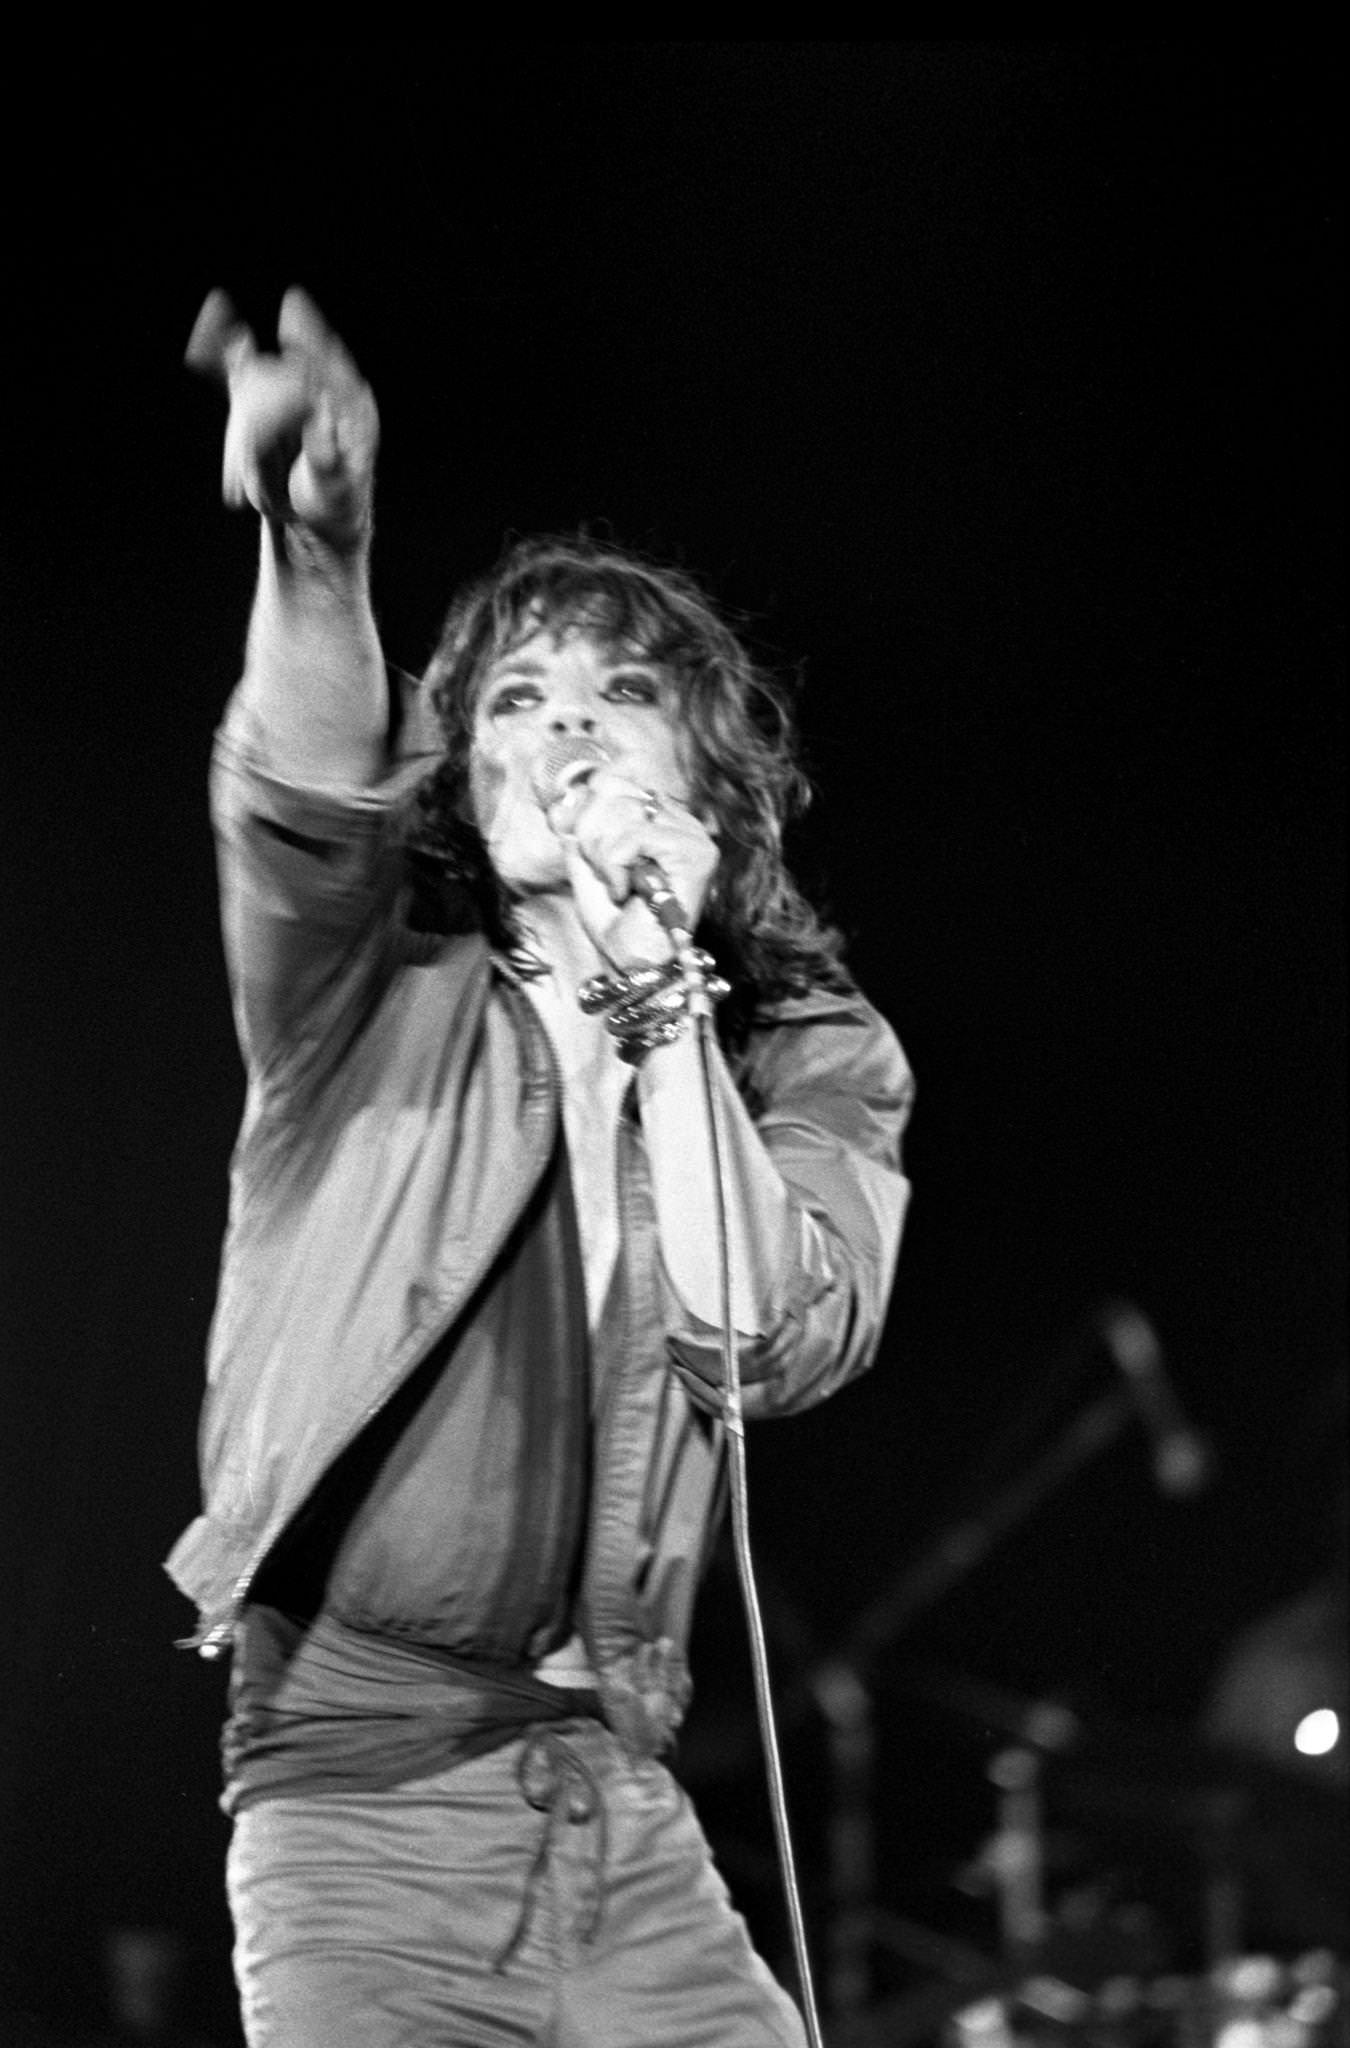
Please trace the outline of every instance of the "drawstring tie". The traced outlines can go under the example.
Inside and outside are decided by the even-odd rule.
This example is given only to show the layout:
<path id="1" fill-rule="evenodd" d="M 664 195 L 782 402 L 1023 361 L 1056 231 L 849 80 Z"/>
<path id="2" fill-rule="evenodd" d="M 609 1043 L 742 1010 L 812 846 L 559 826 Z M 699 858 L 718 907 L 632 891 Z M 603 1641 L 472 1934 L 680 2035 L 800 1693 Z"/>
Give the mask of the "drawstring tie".
<path id="1" fill-rule="evenodd" d="M 607 1851 L 608 1822 L 601 1789 L 592 1771 L 561 1737 L 550 1730 L 539 1730 L 528 1736 L 517 1764 L 517 1780 L 527 1805 L 546 1816 L 543 1830 L 526 1878 L 520 1911 L 514 1931 L 492 1966 L 497 1973 L 503 1972 L 526 1938 L 559 1824 L 582 1825 L 595 1822 L 597 1832 L 594 1894 L 578 1924 L 577 1937 L 582 1947 L 590 1944 L 598 1933 L 603 1907 L 603 1880 Z"/>

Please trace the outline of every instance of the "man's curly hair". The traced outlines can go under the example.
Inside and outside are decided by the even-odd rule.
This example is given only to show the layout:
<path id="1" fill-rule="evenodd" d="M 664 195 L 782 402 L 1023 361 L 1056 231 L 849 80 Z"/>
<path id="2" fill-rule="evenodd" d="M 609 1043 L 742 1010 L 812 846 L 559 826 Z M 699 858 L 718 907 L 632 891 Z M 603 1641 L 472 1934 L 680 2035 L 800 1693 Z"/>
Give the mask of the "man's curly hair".
<path id="1" fill-rule="evenodd" d="M 471 895 L 483 927 L 498 944 L 514 940 L 512 906 L 498 882 L 471 814 L 469 766 L 476 695 L 487 667 L 536 631 L 584 632 L 615 657 L 643 658 L 662 669 L 675 693 L 693 806 L 716 833 L 721 858 L 699 933 L 736 989 L 743 1022 L 755 1004 L 820 987 L 849 989 L 838 933 L 822 924 L 783 865 L 783 826 L 809 801 L 809 785 L 797 761 L 795 729 L 786 695 L 776 680 L 762 672 L 690 576 L 584 535 L 523 539 L 509 550 L 495 569 L 465 588 L 452 604 L 426 678 L 446 746 L 441 763 L 420 789 L 413 852 Z"/>

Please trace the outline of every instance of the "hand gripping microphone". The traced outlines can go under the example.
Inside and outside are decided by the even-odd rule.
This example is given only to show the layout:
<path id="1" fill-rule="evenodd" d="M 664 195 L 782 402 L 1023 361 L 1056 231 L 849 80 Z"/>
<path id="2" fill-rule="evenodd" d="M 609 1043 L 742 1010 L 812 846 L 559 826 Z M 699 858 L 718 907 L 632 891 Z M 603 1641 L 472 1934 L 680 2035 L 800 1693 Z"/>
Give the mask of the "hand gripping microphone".
<path id="1" fill-rule="evenodd" d="M 631 892 L 643 899 L 667 934 L 683 978 L 689 1014 L 697 1019 L 711 1020 L 713 1011 L 704 962 L 694 943 L 690 920 L 658 862 L 642 855 L 627 869 Z M 582 734 L 561 734 L 543 749 L 531 782 L 536 799 L 546 813 L 572 791 L 587 784 L 596 768 L 609 763 L 608 751 L 597 741 Z"/>
<path id="2" fill-rule="evenodd" d="M 586 785 L 597 767 L 607 764 L 610 756 L 600 743 L 582 734 L 561 734 L 543 750 L 531 781 L 536 800 L 546 812 L 571 792 Z M 688 919 L 659 863 L 642 855 L 627 870 L 632 892 L 642 897 L 669 935 L 678 953 L 693 943 Z"/>

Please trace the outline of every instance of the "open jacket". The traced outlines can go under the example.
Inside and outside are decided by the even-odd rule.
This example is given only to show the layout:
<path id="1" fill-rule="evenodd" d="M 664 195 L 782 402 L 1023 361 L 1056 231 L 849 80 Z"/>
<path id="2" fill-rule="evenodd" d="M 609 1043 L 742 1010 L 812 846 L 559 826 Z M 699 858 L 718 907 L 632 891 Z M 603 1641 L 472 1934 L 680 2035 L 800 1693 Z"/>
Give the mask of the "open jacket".
<path id="1" fill-rule="evenodd" d="M 560 1087 L 547 1034 L 509 966 L 476 931 L 438 937 L 409 929 L 404 848 L 407 802 L 426 761 L 395 763 L 387 782 L 371 789 L 302 788 L 269 768 L 238 698 L 219 732 L 212 775 L 226 953 L 249 1092 L 231 1175 L 231 1199 L 200 1439 L 204 1510 L 175 1545 L 167 1569 L 201 1612 L 194 1643 L 210 1655 L 225 1646 L 260 1565 L 325 1472 L 459 1316 L 534 1192 L 559 1139 Z M 822 992 L 776 1004 L 757 1019 L 725 1085 L 738 1087 L 790 1196 L 798 1228 L 768 1328 L 740 1352 L 747 1417 L 792 1412 L 825 1397 L 871 1363 L 884 1319 L 907 1194 L 898 1148 L 913 1088 L 892 1031 L 859 995 Z M 580 1620 L 608 1708 L 632 1687 L 633 1658 L 665 1660 L 678 1695 L 692 1602 L 719 1499 L 722 1447 L 719 1335 L 684 1312 L 663 1273 L 636 1092 L 630 1088 L 618 1133 L 625 1313 L 601 1372 Z"/>

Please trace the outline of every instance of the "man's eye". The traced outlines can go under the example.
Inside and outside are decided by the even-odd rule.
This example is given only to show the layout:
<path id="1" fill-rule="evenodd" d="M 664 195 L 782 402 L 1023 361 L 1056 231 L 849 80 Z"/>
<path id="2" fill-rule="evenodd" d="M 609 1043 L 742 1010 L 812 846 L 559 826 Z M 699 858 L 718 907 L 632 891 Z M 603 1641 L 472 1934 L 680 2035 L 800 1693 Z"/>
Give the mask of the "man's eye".
<path id="1" fill-rule="evenodd" d="M 657 701 L 659 696 L 659 684 L 656 678 L 643 672 L 622 672 L 611 677 L 606 687 L 606 695 L 625 701 L 652 703 Z"/>
<path id="2" fill-rule="evenodd" d="M 507 684 L 493 694 L 490 706 L 492 715 L 516 711 L 538 701 L 539 695 L 537 687 L 531 684 Z"/>

